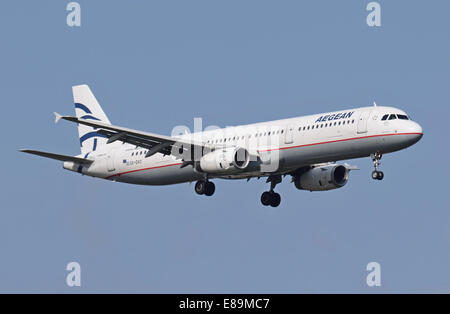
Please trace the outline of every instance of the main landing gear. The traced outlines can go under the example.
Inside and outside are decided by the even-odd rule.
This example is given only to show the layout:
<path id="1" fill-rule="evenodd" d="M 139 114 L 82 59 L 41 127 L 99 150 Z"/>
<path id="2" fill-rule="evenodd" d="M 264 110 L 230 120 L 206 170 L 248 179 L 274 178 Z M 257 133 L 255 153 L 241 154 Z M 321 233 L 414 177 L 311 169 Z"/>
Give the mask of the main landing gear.
<path id="1" fill-rule="evenodd" d="M 382 159 L 382 155 L 380 152 L 376 152 L 378 153 L 371 154 L 371 156 L 374 166 L 375 170 L 372 173 L 372 178 L 375 180 L 382 180 L 384 177 L 384 173 L 381 171 L 379 171 L 380 161 L 381 157 Z"/>
<path id="2" fill-rule="evenodd" d="M 276 175 L 274 176 L 270 176 L 266 181 L 271 183 L 270 191 L 267 191 L 261 194 L 261 203 L 265 206 L 277 207 L 280 205 L 281 199 L 280 195 L 278 193 L 274 192 L 274 189 L 277 184 L 281 182 L 281 175 Z"/>
<path id="3" fill-rule="evenodd" d="M 204 180 L 200 180 L 196 182 L 195 187 L 195 192 L 200 195 L 212 196 L 214 194 L 215 190 L 215 184 L 212 182 L 206 179 Z"/>

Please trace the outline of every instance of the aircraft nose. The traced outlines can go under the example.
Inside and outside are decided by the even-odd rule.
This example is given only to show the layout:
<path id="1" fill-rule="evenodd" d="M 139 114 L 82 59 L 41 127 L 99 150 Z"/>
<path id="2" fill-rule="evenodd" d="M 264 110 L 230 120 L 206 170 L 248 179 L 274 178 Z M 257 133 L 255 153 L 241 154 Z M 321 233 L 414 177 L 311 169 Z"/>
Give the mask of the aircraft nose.
<path id="1" fill-rule="evenodd" d="M 423 130 L 421 126 L 417 123 L 413 121 L 409 121 L 411 122 L 408 132 L 414 137 L 413 142 L 415 143 L 419 141 L 423 136 Z"/>
<path id="2" fill-rule="evenodd" d="M 418 123 L 414 122 L 413 121 L 412 131 L 421 137 L 423 136 L 423 130 L 422 128 Z"/>

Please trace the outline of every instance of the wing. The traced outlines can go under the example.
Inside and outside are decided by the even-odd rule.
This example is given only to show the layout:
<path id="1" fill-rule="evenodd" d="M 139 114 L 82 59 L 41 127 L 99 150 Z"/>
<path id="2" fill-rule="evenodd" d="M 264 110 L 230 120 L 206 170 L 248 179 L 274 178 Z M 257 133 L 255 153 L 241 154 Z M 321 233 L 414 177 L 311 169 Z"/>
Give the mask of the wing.
<path id="1" fill-rule="evenodd" d="M 159 152 L 168 155 L 173 155 L 180 157 L 185 154 L 186 151 L 198 149 L 201 153 L 207 147 L 202 143 L 187 139 L 182 139 L 146 132 L 108 124 L 92 120 L 88 120 L 71 116 L 62 116 L 56 113 L 55 114 L 57 123 L 61 119 L 95 128 L 97 133 L 104 135 L 108 138 L 108 143 L 119 141 L 127 143 L 148 149 L 146 156 L 147 158 Z"/>

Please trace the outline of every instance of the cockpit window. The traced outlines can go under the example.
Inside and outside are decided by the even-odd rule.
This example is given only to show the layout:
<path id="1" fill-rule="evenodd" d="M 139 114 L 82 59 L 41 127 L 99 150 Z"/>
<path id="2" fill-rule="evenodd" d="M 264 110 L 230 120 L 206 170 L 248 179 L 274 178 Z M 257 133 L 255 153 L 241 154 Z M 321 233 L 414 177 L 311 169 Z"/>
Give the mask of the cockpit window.
<path id="1" fill-rule="evenodd" d="M 389 117 L 389 120 L 393 120 L 397 118 L 395 114 L 391 114 Z"/>
<path id="2" fill-rule="evenodd" d="M 383 120 L 381 121 L 387 120 L 387 119 L 389 115 L 390 114 L 387 114 L 383 116 L 381 120 Z"/>
<path id="3" fill-rule="evenodd" d="M 398 119 L 405 120 L 409 120 L 408 116 L 399 114 L 397 115 Z"/>

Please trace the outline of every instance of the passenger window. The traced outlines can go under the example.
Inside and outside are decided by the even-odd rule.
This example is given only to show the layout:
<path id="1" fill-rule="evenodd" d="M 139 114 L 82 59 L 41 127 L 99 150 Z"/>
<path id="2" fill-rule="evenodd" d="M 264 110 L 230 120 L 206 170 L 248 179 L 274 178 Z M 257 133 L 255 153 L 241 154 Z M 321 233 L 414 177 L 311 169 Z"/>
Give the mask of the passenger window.
<path id="1" fill-rule="evenodd" d="M 383 120 L 381 121 L 387 120 L 387 119 L 389 115 L 390 114 L 387 114 L 383 116 L 381 120 Z"/>
<path id="2" fill-rule="evenodd" d="M 393 120 L 396 119 L 396 115 L 395 114 L 391 114 L 389 117 L 389 120 Z"/>

